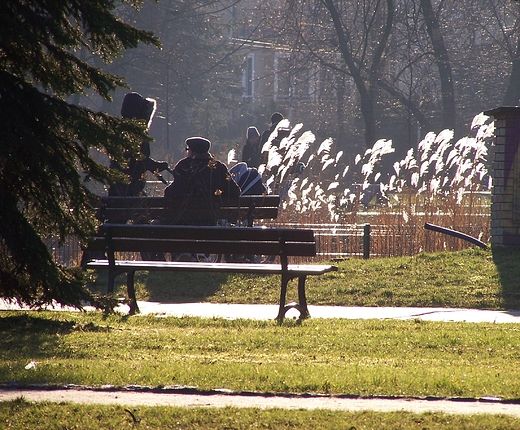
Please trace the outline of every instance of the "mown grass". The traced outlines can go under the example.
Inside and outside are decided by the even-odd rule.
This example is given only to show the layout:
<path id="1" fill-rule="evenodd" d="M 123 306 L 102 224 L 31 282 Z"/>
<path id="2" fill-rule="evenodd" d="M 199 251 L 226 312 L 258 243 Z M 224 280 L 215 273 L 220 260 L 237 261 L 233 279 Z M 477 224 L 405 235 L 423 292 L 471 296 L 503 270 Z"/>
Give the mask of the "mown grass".
<path id="1" fill-rule="evenodd" d="M 509 400 L 520 399 L 517 340 L 520 328 L 513 324 L 485 324 L 379 320 L 305 320 L 301 324 L 287 319 L 281 326 L 272 321 L 202 319 L 196 318 L 163 318 L 68 312 L 2 312 L 0 316 L 0 384 L 142 385 L 154 387 L 191 386 L 203 390 L 221 388 L 247 392 L 345 394 L 368 396 L 409 396 L 470 397 L 494 396 Z M 519 309 L 518 282 L 520 271 L 517 263 L 520 252 L 476 249 L 451 253 L 423 254 L 413 257 L 363 260 L 355 259 L 338 262 L 339 272 L 307 280 L 309 304 L 372 306 L 433 306 L 498 309 Z M 418 414 L 404 412 L 380 413 L 367 411 L 355 413 L 329 411 L 234 409 L 127 408 L 118 406 L 31 404 L 21 400 L 0 403 L 0 427 L 25 429 L 70 428 L 194 428 L 405 429 L 501 429 L 520 428 L 520 420 L 499 415 L 460 416 L 434 413 Z M 275 277 L 142 274 L 138 275 L 138 292 L 140 299 L 174 302 L 202 301 L 236 303 L 278 303 L 279 279 Z M 93 287 L 105 289 L 102 273 Z M 37 367 L 24 369 L 33 360 Z M 297 295 L 293 285 L 289 295 Z"/>
<path id="2" fill-rule="evenodd" d="M 0 422 L 7 428 L 15 430 L 39 429 L 94 429 L 98 428 L 123 429 L 131 428 L 148 429 L 231 429 L 273 429 L 277 430 L 292 429 L 308 430 L 325 429 L 344 430 L 365 429 L 433 429 L 438 428 L 458 430 L 463 429 L 484 429 L 489 430 L 518 428 L 519 420 L 514 418 L 500 415 L 486 415 L 470 416 L 435 413 L 416 414 L 405 412 L 380 413 L 367 411 L 357 412 L 344 412 L 320 410 L 289 410 L 275 409 L 263 410 L 248 408 L 230 408 L 218 409 L 200 408 L 186 409 L 171 407 L 133 407 L 96 405 L 94 406 L 65 404 L 55 405 L 47 403 L 31 404 L 19 399 L 15 401 L 0 403 Z"/>
<path id="3" fill-rule="evenodd" d="M 336 262 L 340 271 L 316 277 L 308 277 L 307 290 L 308 303 L 316 305 L 437 307 L 475 308 L 480 309 L 520 309 L 520 278 L 519 251 L 498 249 L 490 250 L 475 248 L 456 252 L 424 253 L 411 257 L 375 258 L 367 260 L 351 259 Z M 268 277 L 233 275 L 161 273 L 140 272 L 135 276 L 138 299 L 165 302 L 196 302 L 201 301 L 225 303 L 277 303 L 279 298 L 279 276 Z M 106 291 L 106 276 L 100 274 L 93 286 L 101 291 Z M 294 280 L 288 291 L 288 301 L 297 299 L 296 284 Z M 118 294 L 125 295 L 124 276 L 119 276 Z"/>
<path id="4" fill-rule="evenodd" d="M 73 384 L 98 386 L 109 384 L 119 387 L 130 385 L 161 387 L 176 385 L 196 387 L 201 390 L 224 388 L 238 392 L 346 394 L 368 396 L 415 396 L 470 397 L 496 396 L 507 399 L 520 399 L 517 339 L 520 329 L 516 324 L 483 324 L 382 320 L 306 320 L 301 325 L 290 319 L 280 326 L 274 321 L 171 318 L 110 316 L 105 318 L 98 314 L 55 312 L 29 313 L 10 312 L 0 314 L 0 380 L 5 383 L 28 384 Z M 31 360 L 37 363 L 35 368 L 24 369 Z"/>

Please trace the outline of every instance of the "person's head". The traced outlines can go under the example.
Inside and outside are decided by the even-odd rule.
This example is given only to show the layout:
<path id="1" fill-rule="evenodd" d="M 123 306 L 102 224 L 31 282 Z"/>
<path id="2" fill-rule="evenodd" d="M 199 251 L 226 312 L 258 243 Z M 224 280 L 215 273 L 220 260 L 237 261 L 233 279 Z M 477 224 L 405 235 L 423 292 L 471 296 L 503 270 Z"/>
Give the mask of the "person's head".
<path id="1" fill-rule="evenodd" d="M 134 92 L 126 94 L 123 100 L 121 110 L 121 116 L 126 119 L 138 119 L 145 120 L 147 124 L 147 127 L 150 127 L 152 119 L 155 113 L 156 107 L 156 100 L 149 98 L 144 98 L 141 94 Z"/>
<path id="2" fill-rule="evenodd" d="M 281 113 L 278 112 L 274 112 L 271 116 L 270 120 L 272 125 L 278 124 L 284 117 Z"/>
<path id="3" fill-rule="evenodd" d="M 209 151 L 211 146 L 211 142 L 207 139 L 202 137 L 191 137 L 185 140 L 186 146 L 187 156 L 194 158 L 206 158 L 210 157 Z"/>
<path id="4" fill-rule="evenodd" d="M 257 143 L 258 142 L 260 138 L 260 134 L 257 128 L 253 126 L 249 126 L 247 130 L 246 135 L 247 140 L 253 143 Z"/>

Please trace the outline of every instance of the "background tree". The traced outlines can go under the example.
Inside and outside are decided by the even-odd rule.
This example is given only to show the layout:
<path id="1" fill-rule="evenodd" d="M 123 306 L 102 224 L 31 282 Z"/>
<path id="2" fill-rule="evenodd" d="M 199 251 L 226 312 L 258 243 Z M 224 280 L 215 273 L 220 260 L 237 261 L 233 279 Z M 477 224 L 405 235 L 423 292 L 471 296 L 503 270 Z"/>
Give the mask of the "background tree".
<path id="1" fill-rule="evenodd" d="M 499 106 L 507 96 L 508 104 L 516 104 L 517 65 L 519 3 L 508 0 L 487 1 L 461 0 L 394 0 L 393 25 L 384 27 L 387 3 L 383 0 L 368 2 L 348 2 L 340 0 L 318 0 L 310 2 L 297 2 L 286 0 L 281 8 L 287 11 L 282 22 L 263 19 L 264 23 L 273 27 L 271 34 L 295 56 L 293 75 L 298 75 L 300 64 L 314 63 L 314 68 L 331 72 L 334 91 L 330 92 L 322 91 L 326 86 L 321 79 L 313 116 L 306 124 L 318 123 L 313 129 L 319 130 L 323 123 L 328 129 L 328 136 L 335 136 L 341 150 L 351 151 L 357 146 L 366 124 L 360 122 L 365 94 L 372 94 L 377 102 L 373 111 L 378 137 L 393 139 L 397 152 L 405 151 L 416 144 L 428 131 L 439 131 L 445 128 L 454 129 L 457 135 L 467 129 L 473 116 L 491 106 Z M 385 34 L 384 28 L 389 29 L 389 35 L 379 62 L 372 62 L 379 46 L 378 36 Z M 338 107 L 336 122 L 332 110 L 324 111 L 326 118 L 319 109 L 331 94 Z M 346 62 L 350 56 L 361 74 L 362 79 L 354 80 L 360 74 Z M 294 110 L 295 115 L 304 117 L 304 112 Z M 356 82 L 363 82 L 368 92 Z M 350 43 L 340 44 L 341 37 Z M 369 74 L 376 71 L 374 80 Z M 338 88 L 343 80 L 344 88 Z M 329 97 L 329 106 L 334 106 Z"/>
<path id="2" fill-rule="evenodd" d="M 230 23 L 232 8 L 238 1 L 216 2 L 212 0 L 168 0 L 159 2 L 148 2 L 138 11 L 129 7 L 119 8 L 117 14 L 125 21 L 139 28 L 150 28 L 161 41 L 163 49 L 159 52 L 152 46 L 142 46 L 126 52 L 112 63 L 102 67 L 105 71 L 124 76 L 132 90 L 157 100 L 157 111 L 149 134 L 156 139 L 151 150 L 157 159 L 168 159 L 172 162 L 185 155 L 183 142 L 188 136 L 203 135 L 213 141 L 213 151 L 226 151 L 225 145 L 229 138 L 229 129 L 234 127 L 235 119 L 231 112 L 241 110 L 241 71 L 242 59 L 235 55 L 236 49 L 230 43 Z M 117 91 L 113 103 L 105 103 L 99 108 L 118 115 L 124 91 Z"/>
<path id="3" fill-rule="evenodd" d="M 108 100 L 111 92 L 125 83 L 121 77 L 105 73 L 80 58 L 81 48 L 105 63 L 120 55 L 122 50 L 135 47 L 140 42 L 159 46 L 158 40 L 151 34 L 124 23 L 114 15 L 115 3 L 86 0 L 38 1 L 12 0 L 0 3 L 0 125 L 3 134 L 0 150 L 0 296 L 35 306 L 55 302 L 80 307 L 83 300 L 94 300 L 85 287 L 80 271 L 55 265 L 44 240 L 54 234 L 61 243 L 70 235 L 85 240 L 93 231 L 95 224 L 91 194 L 85 186 L 82 175 L 105 183 L 116 178 L 107 168 L 93 160 L 89 151 L 97 149 L 123 163 L 123 152 L 128 150 L 137 155 L 139 142 L 147 138 L 144 124 L 133 121 L 126 121 L 67 102 L 68 96 L 93 92 Z M 135 1 L 131 4 L 137 8 L 141 2 Z"/>
<path id="4" fill-rule="evenodd" d="M 430 37 L 436 62 L 438 69 L 441 90 L 442 110 L 442 128 L 447 129 L 455 129 L 456 125 L 455 95 L 451 67 L 449 56 L 444 41 L 437 16 L 433 8 L 431 0 L 420 0 L 421 9 L 428 33 Z"/>

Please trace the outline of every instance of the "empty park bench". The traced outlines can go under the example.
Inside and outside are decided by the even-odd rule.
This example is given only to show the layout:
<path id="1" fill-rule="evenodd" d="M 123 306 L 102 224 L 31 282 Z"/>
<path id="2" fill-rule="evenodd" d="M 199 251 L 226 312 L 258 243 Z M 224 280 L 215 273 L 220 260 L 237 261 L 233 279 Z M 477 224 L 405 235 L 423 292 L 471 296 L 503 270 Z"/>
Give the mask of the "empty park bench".
<path id="1" fill-rule="evenodd" d="M 86 269 L 108 269 L 108 292 L 113 292 L 115 277 L 126 272 L 126 282 L 131 314 L 139 312 L 135 296 L 134 277 L 136 271 L 161 271 L 235 273 L 263 275 L 281 275 L 281 282 L 278 321 L 282 322 L 288 309 L 294 308 L 299 311 L 301 319 L 309 317 L 305 289 L 306 278 L 310 275 L 319 275 L 338 270 L 336 266 L 319 264 L 288 264 L 289 257 L 312 257 L 316 255 L 316 244 L 313 230 L 251 227 L 190 226 L 176 225 L 121 224 L 104 223 L 99 230 L 99 234 L 90 240 L 87 250 L 95 252 L 104 251 L 107 256 L 107 260 L 92 260 L 84 263 Z M 278 256 L 279 262 L 267 264 L 253 263 L 216 263 L 193 261 L 142 261 L 118 259 L 118 254 L 127 252 L 148 252 L 206 254 L 216 253 L 227 254 L 262 254 Z M 298 303 L 286 304 L 286 298 L 288 282 L 293 279 L 298 279 Z"/>

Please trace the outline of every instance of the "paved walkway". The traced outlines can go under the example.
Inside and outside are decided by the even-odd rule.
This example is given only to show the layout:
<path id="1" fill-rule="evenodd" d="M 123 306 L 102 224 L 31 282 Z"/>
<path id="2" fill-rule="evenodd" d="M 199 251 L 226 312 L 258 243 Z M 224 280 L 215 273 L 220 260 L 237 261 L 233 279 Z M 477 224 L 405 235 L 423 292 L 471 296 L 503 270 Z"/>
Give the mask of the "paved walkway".
<path id="1" fill-rule="evenodd" d="M 502 323 L 520 323 L 520 311 L 515 310 L 501 311 L 495 311 L 475 309 L 435 308 L 409 308 L 375 307 L 321 306 L 308 305 L 311 318 L 377 319 L 394 319 L 401 320 L 418 319 L 432 321 L 446 321 Z M 278 314 L 278 305 L 255 305 L 211 303 L 166 303 L 137 301 L 141 315 L 155 314 L 159 316 L 172 316 L 176 317 L 189 316 L 195 316 L 204 318 L 251 319 L 262 320 L 275 319 Z M 20 310 L 19 306 L 8 303 L 0 299 L 0 310 Z M 291 310 L 285 314 L 287 318 L 297 318 L 299 314 L 297 310 Z M 117 310 L 123 313 L 128 313 L 129 309 L 128 305 L 121 305 Z M 53 309 L 58 310 L 63 309 L 59 306 Z M 88 307 L 84 309 L 94 309 Z"/>
<path id="2" fill-rule="evenodd" d="M 469 322 L 476 323 L 480 322 L 495 323 L 520 323 L 520 311 L 514 310 L 505 311 L 447 308 L 411 308 L 389 307 L 354 307 L 332 306 L 317 306 L 309 305 L 309 311 L 312 318 L 368 319 L 393 319 L 402 320 L 417 319 L 435 321 L 458 322 Z M 137 301 L 142 315 L 155 314 L 159 316 L 172 316 L 176 317 L 189 316 L 194 316 L 206 318 L 245 319 L 267 320 L 276 318 L 278 311 L 278 305 L 238 304 L 194 303 L 166 303 Z M 16 305 L 8 303 L 0 299 L 0 310 L 17 310 L 21 308 Z M 295 310 L 291 310 L 287 313 L 286 318 L 298 317 L 299 313 Z M 117 310 L 123 313 L 128 313 L 129 309 L 128 305 L 121 305 Z M 56 310 L 63 309 L 57 306 Z"/>
<path id="3" fill-rule="evenodd" d="M 327 409 L 339 411 L 356 411 L 371 410 L 380 412 L 403 411 L 416 413 L 433 412 L 439 412 L 453 414 L 504 414 L 520 418 L 520 404 L 503 403 L 498 400 L 490 399 L 467 400 L 425 399 L 395 398 L 367 398 L 301 395 L 301 396 L 222 394 L 160 392 L 154 391 L 101 389 L 97 390 L 85 389 L 55 389 L 49 390 L 0 388 L 0 401 L 13 400 L 22 396 L 28 401 L 36 402 L 41 401 L 80 403 L 85 404 L 114 404 L 130 406 L 218 407 L 243 407 L 265 409 L 275 408 L 298 409 Z"/>
<path id="4" fill-rule="evenodd" d="M 309 305 L 309 311 L 312 318 L 376 319 L 397 319 L 401 320 L 418 319 L 434 321 L 449 321 L 503 323 L 520 323 L 520 311 L 498 311 L 463 309 L 429 308 L 364 307 L 319 306 Z M 247 319 L 275 319 L 278 313 L 278 305 L 258 305 L 197 303 L 172 304 L 148 302 L 137 302 L 142 314 L 154 313 L 159 315 L 180 317 L 185 316 L 214 317 L 232 319 L 242 318 Z M 287 313 L 286 318 L 296 317 L 300 314 L 297 310 L 291 310 Z M 129 307 L 123 306 L 120 311 L 126 312 Z"/>

